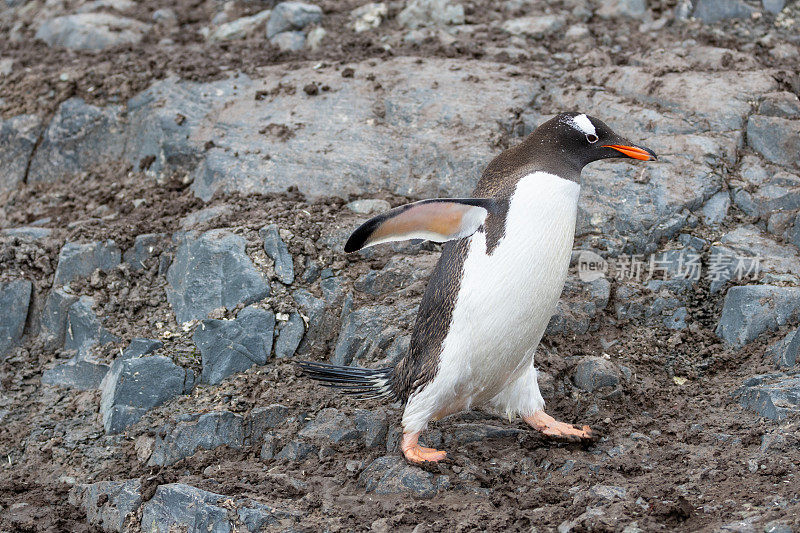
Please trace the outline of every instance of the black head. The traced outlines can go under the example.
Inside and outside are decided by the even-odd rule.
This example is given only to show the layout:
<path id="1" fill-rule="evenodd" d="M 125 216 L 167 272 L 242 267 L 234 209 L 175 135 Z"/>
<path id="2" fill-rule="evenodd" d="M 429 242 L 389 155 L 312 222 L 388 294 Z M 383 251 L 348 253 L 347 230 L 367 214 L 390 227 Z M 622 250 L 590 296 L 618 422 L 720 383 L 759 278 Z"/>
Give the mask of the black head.
<path id="1" fill-rule="evenodd" d="M 638 146 L 618 135 L 599 119 L 580 113 L 562 113 L 542 124 L 531 134 L 528 149 L 540 152 L 547 159 L 578 173 L 585 165 L 602 159 L 624 157 L 647 161 L 657 159 L 655 153 L 650 149 Z"/>

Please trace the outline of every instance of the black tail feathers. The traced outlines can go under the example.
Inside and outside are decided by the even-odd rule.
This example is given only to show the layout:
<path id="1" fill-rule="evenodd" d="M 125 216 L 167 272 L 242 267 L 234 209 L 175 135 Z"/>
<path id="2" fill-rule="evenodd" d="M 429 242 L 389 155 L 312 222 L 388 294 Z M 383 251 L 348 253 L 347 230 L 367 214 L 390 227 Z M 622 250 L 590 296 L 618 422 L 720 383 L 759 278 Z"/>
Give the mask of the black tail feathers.
<path id="1" fill-rule="evenodd" d="M 392 388 L 392 368 L 371 369 L 345 366 L 340 366 L 324 363 L 305 361 L 296 363 L 305 375 L 325 386 L 338 389 L 342 393 L 350 395 L 358 399 L 395 398 L 395 394 Z"/>

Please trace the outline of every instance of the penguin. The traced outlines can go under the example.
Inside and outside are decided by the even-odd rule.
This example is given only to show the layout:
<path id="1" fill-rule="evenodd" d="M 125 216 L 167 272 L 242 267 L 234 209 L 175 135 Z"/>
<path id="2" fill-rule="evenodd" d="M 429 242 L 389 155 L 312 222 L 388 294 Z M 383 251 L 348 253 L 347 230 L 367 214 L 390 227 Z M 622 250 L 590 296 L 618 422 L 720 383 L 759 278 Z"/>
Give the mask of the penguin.
<path id="1" fill-rule="evenodd" d="M 621 137 L 602 121 L 582 113 L 562 113 L 542 124 L 521 142 L 497 155 L 485 169 L 470 198 L 441 198 L 424 200 L 397 207 L 366 221 L 352 233 L 343 250 L 349 254 L 381 243 L 420 238 L 444 244 L 420 304 L 407 354 L 393 367 L 369 369 L 306 361 L 298 363 L 304 375 L 359 398 L 388 398 L 403 403 L 401 451 L 410 463 L 442 461 L 447 452 L 420 446 L 417 440 L 430 422 L 471 408 L 490 406 L 505 412 L 510 420 L 519 415 L 531 427 L 552 438 L 577 441 L 594 439 L 591 429 L 562 422 L 545 413 L 534 364 L 534 353 L 554 312 L 566 280 L 573 245 L 582 168 L 591 162 L 620 156 L 645 161 L 658 159 L 652 150 L 635 145 Z"/>

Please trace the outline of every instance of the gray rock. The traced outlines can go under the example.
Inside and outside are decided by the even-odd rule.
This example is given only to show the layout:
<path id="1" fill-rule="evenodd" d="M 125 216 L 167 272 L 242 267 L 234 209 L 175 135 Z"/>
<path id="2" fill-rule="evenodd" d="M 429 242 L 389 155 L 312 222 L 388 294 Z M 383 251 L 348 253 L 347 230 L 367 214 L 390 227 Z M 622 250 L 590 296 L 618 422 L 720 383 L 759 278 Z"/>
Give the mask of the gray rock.
<path id="1" fill-rule="evenodd" d="M 784 338 L 770 346 L 765 352 L 766 357 L 773 360 L 777 368 L 784 369 L 791 369 L 800 362 L 799 351 L 800 353 L 800 336 L 797 335 L 797 330 L 785 336 Z"/>
<path id="2" fill-rule="evenodd" d="M 749 18 L 756 10 L 740 0 L 697 0 L 692 15 L 696 18 L 707 23 L 712 23 L 730 19 L 741 18 Z"/>
<path id="3" fill-rule="evenodd" d="M 268 406 L 255 408 L 248 415 L 245 438 L 245 444 L 256 443 L 262 440 L 268 429 L 272 429 L 281 425 L 287 421 L 288 413 L 288 408 L 280 404 L 273 404 Z"/>
<path id="4" fill-rule="evenodd" d="M 647 6 L 645 0 L 613 0 L 609 2 L 602 2 L 596 12 L 599 17 L 605 19 L 623 17 L 637 19 L 643 19 L 647 12 Z"/>
<path id="5" fill-rule="evenodd" d="M 189 392 L 193 379 L 188 379 L 190 372 L 176 365 L 168 358 L 161 356 L 134 358 L 124 358 L 124 353 L 122 358 L 115 360 L 101 386 L 101 396 L 100 411 L 106 433 L 113 434 L 121 432 L 136 422 L 149 410 L 178 395 Z"/>
<path id="6" fill-rule="evenodd" d="M 800 120 L 792 120 L 776 117 L 769 117 L 754 115 L 749 118 L 747 125 L 747 143 L 760 153 L 771 162 L 788 166 L 800 167 Z"/>
<path id="7" fill-rule="evenodd" d="M 141 270 L 146 267 L 149 260 L 159 255 L 163 248 L 163 244 L 167 242 L 167 234 L 154 233 L 152 234 L 146 234 L 138 235 L 134 241 L 134 245 L 123 254 L 123 260 L 130 266 L 133 271 Z"/>
<path id="8" fill-rule="evenodd" d="M 316 445 L 309 443 L 297 441 L 291 441 L 281 449 L 275 457 L 276 460 L 296 461 L 300 461 L 311 455 L 318 453 L 319 449 Z"/>
<path id="9" fill-rule="evenodd" d="M 308 328 L 304 337 L 297 350 L 298 354 L 303 355 L 309 353 L 313 350 L 324 348 L 329 340 L 335 336 L 341 321 L 331 313 L 326 313 L 326 306 L 324 300 L 314 297 L 308 290 L 300 289 L 293 292 L 293 297 L 300 310 L 307 319 Z"/>
<path id="10" fill-rule="evenodd" d="M 392 208 L 388 201 L 377 199 L 360 199 L 347 203 L 344 207 L 357 214 L 368 215 L 368 214 L 385 212 Z"/>
<path id="11" fill-rule="evenodd" d="M 351 11 L 350 15 L 353 20 L 353 30 L 358 33 L 379 27 L 383 20 L 388 14 L 388 6 L 383 2 L 379 3 L 367 3 Z"/>
<path id="12" fill-rule="evenodd" d="M 33 226 L 21 226 L 23 227 L 0 229 L 0 234 L 17 238 L 23 241 L 33 242 L 43 240 L 50 236 L 52 234 L 52 230 L 48 228 Z"/>
<path id="13" fill-rule="evenodd" d="M 61 47 L 80 50 L 100 50 L 124 44 L 137 44 L 150 29 L 149 25 L 136 20 L 104 13 L 84 13 L 53 18 L 44 21 L 36 32 L 36 39 L 40 39 L 52 47 Z"/>
<path id="14" fill-rule="evenodd" d="M 286 245 L 280 237 L 278 226 L 274 224 L 270 224 L 260 229 L 259 234 L 263 241 L 264 249 L 266 253 L 274 262 L 274 268 L 276 276 L 280 282 L 288 285 L 294 282 L 294 270 L 293 261 Z"/>
<path id="15" fill-rule="evenodd" d="M 270 43 L 277 46 L 282 51 L 298 51 L 303 49 L 306 43 L 306 37 L 304 33 L 299 31 L 284 31 L 270 38 Z"/>
<path id="16" fill-rule="evenodd" d="M 68 308 L 64 346 L 64 350 L 75 350 L 79 359 L 85 358 L 88 354 L 91 347 L 95 345 L 100 345 L 119 340 L 115 336 L 106 331 L 93 309 L 94 303 L 93 297 L 82 296 Z"/>
<path id="17" fill-rule="evenodd" d="M 149 465 L 170 465 L 180 460 L 191 456 L 201 449 L 210 450 L 223 445 L 238 449 L 244 445 L 246 424 L 243 417 L 228 411 L 206 413 L 193 421 L 179 422 L 174 426 L 168 426 L 162 429 L 156 437 L 153 452 L 149 461 Z"/>
<path id="18" fill-rule="evenodd" d="M 241 311 L 235 320 L 204 320 L 195 331 L 193 339 L 201 354 L 203 367 L 201 377 L 202 383 L 217 384 L 229 375 L 246 370 L 252 366 L 265 364 L 271 352 L 275 319 L 274 313 L 263 309 L 248 307 Z"/>
<path id="19" fill-rule="evenodd" d="M 190 213 L 182 218 L 180 222 L 181 229 L 193 229 L 209 222 L 219 217 L 232 213 L 232 208 L 227 205 L 218 205 L 201 209 Z"/>
<path id="20" fill-rule="evenodd" d="M 186 530 L 195 532 L 228 533 L 232 530 L 227 514 L 227 509 L 217 504 L 227 499 L 224 495 L 209 492 L 180 483 L 172 483 L 158 486 L 153 497 L 142 505 L 141 530 L 151 532 L 166 533 L 177 530 Z"/>
<path id="21" fill-rule="evenodd" d="M 270 432 L 270 433 L 264 435 L 263 442 L 259 455 L 259 458 L 263 461 L 267 461 L 272 460 L 275 456 L 277 450 L 278 442 L 278 438 L 274 433 Z"/>
<path id="22" fill-rule="evenodd" d="M 686 307 L 679 307 L 673 311 L 670 315 L 664 318 L 663 323 L 668 329 L 677 330 L 681 330 L 687 328 L 688 311 Z"/>
<path id="23" fill-rule="evenodd" d="M 771 14 L 776 15 L 782 11 L 785 6 L 785 0 L 762 0 L 762 5 L 765 10 Z"/>
<path id="24" fill-rule="evenodd" d="M 793 93 L 783 91 L 765 95 L 758 108 L 758 115 L 761 115 L 794 119 L 800 115 L 800 99 Z"/>
<path id="25" fill-rule="evenodd" d="M 169 8 L 161 8 L 153 12 L 152 19 L 154 22 L 159 23 L 165 25 L 175 25 L 178 23 L 178 19 L 177 15 L 173 9 Z"/>
<path id="26" fill-rule="evenodd" d="M 337 344 L 331 362 L 338 365 L 348 365 L 354 362 L 363 363 L 376 360 L 385 353 L 396 337 L 401 333 L 398 324 L 409 324 L 413 319 L 414 309 L 399 310 L 395 307 L 376 305 L 361 308 L 348 314 L 342 324 Z"/>
<path id="27" fill-rule="evenodd" d="M 203 319 L 213 310 L 220 307 L 232 308 L 241 303 L 248 304 L 258 301 L 269 295 L 269 286 L 245 253 L 245 240 L 241 237 L 224 230 L 212 230 L 199 235 L 195 232 L 177 235 L 178 246 L 174 260 L 167 274 L 167 297 L 180 323 L 196 319 Z"/>
<path id="28" fill-rule="evenodd" d="M 454 25 L 463 24 L 465 20 L 464 8 L 461 4 L 447 0 L 410 0 L 405 7 L 397 16 L 398 23 L 402 26 L 411 29 L 432 26 Z"/>
<path id="29" fill-rule="evenodd" d="M 40 334 L 43 339 L 47 348 L 51 350 L 55 349 L 64 345 L 67 326 L 69 309 L 74 303 L 78 301 L 78 296 L 72 294 L 60 288 L 54 288 L 47 296 L 42 314 Z"/>
<path id="30" fill-rule="evenodd" d="M 396 291 L 405 287 L 420 279 L 426 278 L 433 267 L 437 258 L 435 256 L 413 257 L 392 257 L 381 271 L 371 270 L 355 281 L 354 288 L 359 291 L 376 296 Z"/>
<path id="31" fill-rule="evenodd" d="M 266 35 L 269 40 L 280 33 L 288 31 L 301 30 L 310 24 L 315 23 L 319 23 L 322 19 L 322 10 L 319 6 L 308 4 L 301 2 L 282 2 L 273 9 L 267 24 Z"/>
<path id="32" fill-rule="evenodd" d="M 764 525 L 764 533 L 793 533 L 792 526 L 785 522 L 778 520 L 774 520 Z"/>
<path id="33" fill-rule="evenodd" d="M 375 411 L 356 409 L 353 415 L 353 422 L 356 429 L 361 435 L 367 448 L 382 447 L 386 446 L 386 441 L 388 430 L 388 416 L 383 410 Z"/>
<path id="34" fill-rule="evenodd" d="M 719 224 L 726 218 L 730 205 L 730 194 L 726 191 L 721 191 L 713 195 L 704 205 L 702 209 L 703 220 L 708 225 L 714 225 Z"/>
<path id="35" fill-rule="evenodd" d="M 755 412 L 762 416 L 771 420 L 781 420 L 790 415 L 800 413 L 800 373 L 788 374 L 768 374 L 751 377 L 745 380 L 742 387 L 736 390 L 734 395 L 742 406 Z"/>
<path id="36" fill-rule="evenodd" d="M 547 326 L 546 334 L 551 335 L 559 333 L 574 333 L 583 334 L 598 326 L 592 321 L 607 306 L 610 298 L 610 283 L 606 278 L 602 277 L 589 282 L 585 282 L 569 277 L 566 283 L 555 312 Z"/>
<path id="37" fill-rule="evenodd" d="M 163 343 L 159 340 L 140 338 L 134 338 L 119 356 L 119 359 L 127 359 L 138 358 L 150 354 L 163 347 Z"/>
<path id="38" fill-rule="evenodd" d="M 741 347 L 755 339 L 761 334 L 775 329 L 797 319 L 800 314 L 800 288 L 763 285 L 732 286 L 728 291 L 723 304 L 722 314 L 716 329 L 716 334 L 734 347 Z"/>
<path id="39" fill-rule="evenodd" d="M 122 159 L 125 143 L 123 125 L 120 115 L 122 108 L 118 106 L 97 107 L 86 103 L 78 97 L 65 100 L 58 108 L 43 135 L 41 142 L 30 163 L 28 182 L 51 182 L 65 175 L 83 172 L 96 165 Z"/>
<path id="40" fill-rule="evenodd" d="M 279 520 L 288 516 L 288 513 L 277 510 L 269 506 L 255 502 L 251 502 L 246 506 L 242 507 L 237 510 L 237 514 L 240 521 L 246 526 L 247 530 L 253 532 L 266 531 L 266 526 L 277 526 Z"/>
<path id="41" fill-rule="evenodd" d="M 222 24 L 212 31 L 208 38 L 209 41 L 214 42 L 241 39 L 253 34 L 260 27 L 265 24 L 270 17 L 271 10 L 264 10 L 251 16 L 242 17 L 233 21 Z"/>
<path id="42" fill-rule="evenodd" d="M 12 190 L 20 183 L 26 180 L 29 161 L 43 128 L 41 120 L 37 115 L 20 115 L 6 120 L 0 119 L 0 159 L 3 163 L 0 173 L 0 193 Z"/>
<path id="43" fill-rule="evenodd" d="M 326 408 L 319 412 L 314 420 L 311 421 L 299 431 L 298 436 L 306 439 L 318 441 L 325 441 L 333 443 L 358 439 L 360 435 L 353 422 L 344 414 L 333 408 Z"/>
<path id="44" fill-rule="evenodd" d="M 299 313 L 291 313 L 288 320 L 282 323 L 279 327 L 274 349 L 276 359 L 292 357 L 299 346 L 305 333 L 305 323 L 302 317 Z"/>
<path id="45" fill-rule="evenodd" d="M 60 252 L 54 279 L 54 285 L 64 285 L 78 278 L 90 276 L 95 270 L 99 269 L 104 272 L 108 272 L 120 264 L 121 253 L 114 240 L 108 240 L 101 242 L 94 242 L 83 244 L 69 242 L 64 245 Z"/>
<path id="46" fill-rule="evenodd" d="M 87 515 L 88 523 L 104 530 L 120 532 L 125 531 L 125 520 L 137 511 L 141 504 L 141 483 L 139 479 L 132 479 L 123 481 L 102 481 L 85 485 L 79 487 L 82 492 L 82 505 Z"/>
<path id="47" fill-rule="evenodd" d="M 603 387 L 615 387 L 620 381 L 620 376 L 619 371 L 613 363 L 601 357 L 589 356 L 582 359 L 577 365 L 573 379 L 574 382 L 577 387 L 588 392 L 592 392 Z"/>
<path id="48" fill-rule="evenodd" d="M 503 30 L 513 35 L 520 35 L 537 39 L 541 39 L 553 34 L 563 28 L 565 24 L 565 19 L 557 15 L 543 15 L 539 16 L 531 16 L 507 20 L 502 26 Z"/>
<path id="49" fill-rule="evenodd" d="M 69 361 L 58 365 L 53 368 L 44 371 L 41 380 L 43 384 L 85 390 L 97 389 L 110 369 L 108 365 L 82 360 L 73 359 Z"/>
<path id="50" fill-rule="evenodd" d="M 386 494 L 406 494 L 421 498 L 433 498 L 446 482 L 446 476 L 437 476 L 418 467 L 407 464 L 404 459 L 398 456 L 384 456 L 376 459 L 362 471 L 359 477 L 359 484 L 363 486 L 367 493 Z"/>
<path id="51" fill-rule="evenodd" d="M 32 283 L 26 280 L 15 280 L 8 282 L 0 283 L 0 361 L 4 360 L 12 348 L 18 345 L 23 335 L 32 293 Z"/>

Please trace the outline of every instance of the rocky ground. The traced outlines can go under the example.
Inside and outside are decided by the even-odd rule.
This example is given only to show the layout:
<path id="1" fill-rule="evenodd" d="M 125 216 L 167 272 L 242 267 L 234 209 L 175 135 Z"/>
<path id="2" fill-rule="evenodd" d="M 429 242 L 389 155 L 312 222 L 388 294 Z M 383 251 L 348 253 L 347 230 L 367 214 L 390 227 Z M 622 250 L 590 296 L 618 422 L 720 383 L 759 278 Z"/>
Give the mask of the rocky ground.
<path id="1" fill-rule="evenodd" d="M 800 154 L 800 3 L 723 0 L 565 0 L 561 2 L 418 0 L 363 5 L 362 1 L 323 1 L 316 5 L 262 1 L 3 0 L 0 19 L 0 531 L 432 531 L 471 530 L 799 532 L 800 335 Z M 397 451 L 399 406 L 348 401 L 303 379 L 291 362 L 300 358 L 376 367 L 401 358 L 438 246 L 427 243 L 386 244 L 349 257 L 341 249 L 350 231 L 371 214 L 414 199 L 468 194 L 489 159 L 562 109 L 588 112 L 660 155 L 656 163 L 603 162 L 584 171 L 573 270 L 537 357 L 549 411 L 561 419 L 590 424 L 602 437 L 590 447 L 555 443 L 494 413 L 470 412 L 434 423 L 423 439 L 448 451 L 448 461 L 434 466 L 408 466 Z M 605 276 L 590 279 L 578 273 L 588 258 L 609 266 Z"/>

